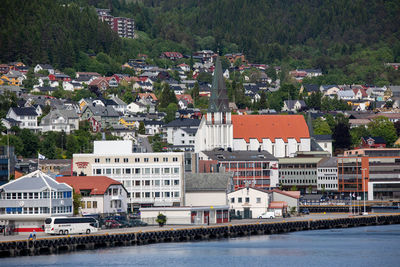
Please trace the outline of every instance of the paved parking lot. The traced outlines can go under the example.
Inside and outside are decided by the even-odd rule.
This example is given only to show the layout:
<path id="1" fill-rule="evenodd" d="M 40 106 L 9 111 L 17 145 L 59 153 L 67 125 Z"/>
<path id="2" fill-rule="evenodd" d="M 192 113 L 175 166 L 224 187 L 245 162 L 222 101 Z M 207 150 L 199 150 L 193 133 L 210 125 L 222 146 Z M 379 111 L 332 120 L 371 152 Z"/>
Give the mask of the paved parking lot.
<path id="1" fill-rule="evenodd" d="M 228 223 L 220 224 L 216 224 L 210 225 L 210 227 L 222 225 L 236 225 L 257 223 L 276 222 L 291 221 L 310 220 L 343 218 L 347 218 L 352 215 L 345 213 L 329 213 L 325 214 L 321 213 L 322 214 L 315 214 L 305 215 L 287 218 L 263 219 L 252 219 L 234 220 Z M 151 226 L 139 227 L 125 228 L 109 229 L 99 230 L 96 234 L 105 234 L 124 233 L 152 231 L 163 229 L 167 230 L 174 229 L 192 228 L 203 227 L 208 227 L 201 225 L 168 225 L 168 224 L 161 228 L 158 226 Z M 27 240 L 30 233 L 20 233 L 15 235 L 10 236 L 6 236 L 0 235 L 0 241 Z M 41 238 L 56 237 L 58 236 L 51 236 L 42 232 L 36 234 L 39 240 Z M 370 214 L 371 216 L 380 214 Z"/>

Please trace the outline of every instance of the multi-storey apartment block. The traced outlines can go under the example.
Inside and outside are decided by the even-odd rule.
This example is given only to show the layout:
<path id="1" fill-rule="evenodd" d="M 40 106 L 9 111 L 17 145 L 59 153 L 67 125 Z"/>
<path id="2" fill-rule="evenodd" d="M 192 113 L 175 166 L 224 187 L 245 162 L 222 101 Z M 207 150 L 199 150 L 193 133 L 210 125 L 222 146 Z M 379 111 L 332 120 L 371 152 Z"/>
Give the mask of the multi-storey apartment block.
<path id="1" fill-rule="evenodd" d="M 97 12 L 100 20 L 108 23 L 113 31 L 117 33 L 118 33 L 119 37 L 130 38 L 135 38 L 134 25 L 134 20 L 130 18 L 120 17 L 114 17 L 110 14 L 110 10 L 106 9 L 97 9 Z"/>
<path id="2" fill-rule="evenodd" d="M 183 192 L 184 153 L 177 152 L 161 153 L 133 153 L 133 144 L 131 140 L 126 141 L 94 141 L 94 152 L 90 154 L 73 154 L 73 170 L 77 175 L 100 176 L 107 176 L 122 183 L 128 192 L 128 208 L 132 209 L 141 207 L 162 206 L 173 206 L 178 205 L 182 202 Z"/>

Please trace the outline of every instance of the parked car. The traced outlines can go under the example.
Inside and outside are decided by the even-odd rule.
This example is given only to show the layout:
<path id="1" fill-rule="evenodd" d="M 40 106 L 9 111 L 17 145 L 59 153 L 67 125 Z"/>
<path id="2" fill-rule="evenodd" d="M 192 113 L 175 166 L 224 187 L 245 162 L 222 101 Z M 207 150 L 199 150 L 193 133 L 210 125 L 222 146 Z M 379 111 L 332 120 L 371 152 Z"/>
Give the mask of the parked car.
<path id="1" fill-rule="evenodd" d="M 119 228 L 123 226 L 122 224 L 115 220 L 109 219 L 111 220 L 106 220 L 105 222 L 105 226 L 108 228 Z"/>
<path id="2" fill-rule="evenodd" d="M 310 213 L 308 209 L 309 208 L 305 208 L 301 209 L 301 214 L 309 215 L 308 214 Z"/>
<path id="3" fill-rule="evenodd" d="M 262 213 L 259 217 L 259 219 L 269 219 L 267 218 L 271 219 L 275 218 L 275 213 L 273 212 L 264 212 L 266 213 Z"/>

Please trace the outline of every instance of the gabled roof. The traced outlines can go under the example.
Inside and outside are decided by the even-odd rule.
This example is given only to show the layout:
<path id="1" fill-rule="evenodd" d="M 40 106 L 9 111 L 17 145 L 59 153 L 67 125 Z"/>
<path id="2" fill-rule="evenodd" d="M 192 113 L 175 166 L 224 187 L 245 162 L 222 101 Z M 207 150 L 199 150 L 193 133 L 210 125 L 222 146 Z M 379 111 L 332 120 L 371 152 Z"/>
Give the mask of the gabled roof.
<path id="1" fill-rule="evenodd" d="M 165 125 L 164 127 L 198 127 L 200 123 L 200 121 L 201 120 L 197 119 L 180 118 L 172 121 Z"/>
<path id="2" fill-rule="evenodd" d="M 13 107 L 11 108 L 17 116 L 38 116 L 38 115 L 35 108 L 31 107 Z"/>
<path id="3" fill-rule="evenodd" d="M 39 170 L 36 171 L 21 177 L 2 186 L 0 188 L 6 191 L 12 191 L 14 192 L 19 191 L 23 192 L 24 191 L 38 191 L 48 189 L 60 191 L 70 191 L 71 187 L 66 184 L 60 183 L 56 181 L 52 178 Z"/>
<path id="4" fill-rule="evenodd" d="M 375 137 L 367 136 L 363 136 L 362 138 L 367 144 L 369 138 L 370 139 L 374 140 L 374 143 L 377 144 L 386 144 L 386 142 L 383 137 Z"/>
<path id="5" fill-rule="evenodd" d="M 75 192 L 79 192 L 82 190 L 91 190 L 90 193 L 92 195 L 104 195 L 107 189 L 112 185 L 122 185 L 121 183 L 110 178 L 105 176 L 71 176 L 69 177 L 58 177 L 56 178 L 58 182 L 66 183 L 74 188 Z"/>
<path id="6" fill-rule="evenodd" d="M 271 192 L 273 192 L 284 195 L 294 198 L 299 199 L 300 197 L 300 191 L 285 191 L 277 189 L 272 189 Z"/>
<path id="7" fill-rule="evenodd" d="M 219 191 L 228 192 L 230 188 L 230 182 L 232 178 L 232 173 L 185 173 L 185 188 L 186 192 L 209 191 Z"/>
<path id="8" fill-rule="evenodd" d="M 232 115 L 233 133 L 233 139 L 244 139 L 248 142 L 252 139 L 256 139 L 260 142 L 264 141 L 261 139 L 270 139 L 273 143 L 277 139 L 283 139 L 286 143 L 289 138 L 295 138 L 299 143 L 301 138 L 310 138 L 308 127 L 303 115 Z"/>

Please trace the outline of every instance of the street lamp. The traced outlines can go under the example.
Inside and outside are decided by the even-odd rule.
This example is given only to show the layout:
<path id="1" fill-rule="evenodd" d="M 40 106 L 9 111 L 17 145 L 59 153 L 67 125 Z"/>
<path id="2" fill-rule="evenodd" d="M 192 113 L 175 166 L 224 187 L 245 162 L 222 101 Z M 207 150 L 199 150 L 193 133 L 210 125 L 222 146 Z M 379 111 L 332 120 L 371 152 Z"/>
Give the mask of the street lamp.
<path id="1" fill-rule="evenodd" d="M 365 171 L 367 171 L 367 168 L 360 169 L 362 170 L 362 179 L 364 187 L 364 193 L 363 191 L 364 201 L 364 210 L 363 215 L 368 215 L 368 213 L 366 211 L 366 201 L 365 190 L 366 192 L 365 187 Z"/>

